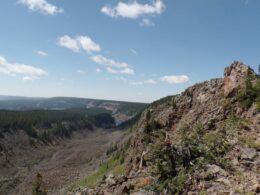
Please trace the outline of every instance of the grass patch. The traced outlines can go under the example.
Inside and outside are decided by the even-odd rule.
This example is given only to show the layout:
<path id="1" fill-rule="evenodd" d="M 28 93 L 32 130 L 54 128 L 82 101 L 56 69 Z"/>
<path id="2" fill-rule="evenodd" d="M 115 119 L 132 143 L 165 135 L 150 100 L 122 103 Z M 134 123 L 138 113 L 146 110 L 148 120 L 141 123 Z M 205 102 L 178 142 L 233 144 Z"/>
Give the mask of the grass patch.
<path id="1" fill-rule="evenodd" d="M 249 134 L 245 134 L 245 135 L 238 136 L 240 137 L 238 138 L 241 145 L 246 146 L 250 148 L 253 148 L 257 150 L 260 150 L 260 143 L 256 140 L 254 135 Z"/>
<path id="2" fill-rule="evenodd" d="M 113 157 L 108 160 L 108 161 L 101 164 L 97 171 L 93 173 L 93 174 L 78 182 L 69 187 L 67 191 L 71 191 L 78 188 L 83 187 L 93 188 L 99 184 L 102 180 L 104 176 L 110 173 L 112 173 L 115 175 L 119 175 L 124 173 L 125 168 L 124 163 L 122 163 L 121 164 L 120 159 L 118 159 L 113 156 Z"/>

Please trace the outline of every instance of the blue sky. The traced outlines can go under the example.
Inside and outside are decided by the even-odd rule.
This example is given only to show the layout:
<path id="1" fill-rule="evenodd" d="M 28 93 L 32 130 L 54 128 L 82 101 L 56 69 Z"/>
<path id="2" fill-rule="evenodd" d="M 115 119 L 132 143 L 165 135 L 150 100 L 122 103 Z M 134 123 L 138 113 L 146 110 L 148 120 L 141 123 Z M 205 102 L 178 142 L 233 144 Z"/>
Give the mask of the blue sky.
<path id="1" fill-rule="evenodd" d="M 0 95 L 15 95 L 43 97 L 64 96 L 149 102 L 165 96 L 175 94 L 196 83 L 212 78 L 222 77 L 224 68 L 229 65 L 235 60 L 240 60 L 256 69 L 260 61 L 260 0 L 130 0 L 113 0 L 109 1 L 99 0 L 6 0 L 0 2 Z"/>

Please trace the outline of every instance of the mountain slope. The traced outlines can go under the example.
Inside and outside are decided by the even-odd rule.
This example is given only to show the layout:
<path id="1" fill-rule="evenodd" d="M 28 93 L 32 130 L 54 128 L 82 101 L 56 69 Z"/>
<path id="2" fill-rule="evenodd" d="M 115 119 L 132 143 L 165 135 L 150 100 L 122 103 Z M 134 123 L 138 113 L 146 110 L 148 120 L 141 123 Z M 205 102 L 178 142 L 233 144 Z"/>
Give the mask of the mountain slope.
<path id="1" fill-rule="evenodd" d="M 143 112 L 141 118 L 133 128 L 131 133 L 133 137 L 127 151 L 119 149 L 110 159 L 115 159 L 120 154 L 124 160 L 119 164 L 124 167 L 124 176 L 117 176 L 109 175 L 110 169 L 106 172 L 106 176 L 98 182 L 95 190 L 84 188 L 67 194 L 73 194 L 87 192 L 91 194 L 168 194 L 255 194 L 260 193 L 259 180 L 260 152 L 260 78 L 247 66 L 239 62 L 234 62 L 231 66 L 226 68 L 223 79 L 215 79 L 194 85 L 179 95 L 167 97 L 153 103 Z"/>

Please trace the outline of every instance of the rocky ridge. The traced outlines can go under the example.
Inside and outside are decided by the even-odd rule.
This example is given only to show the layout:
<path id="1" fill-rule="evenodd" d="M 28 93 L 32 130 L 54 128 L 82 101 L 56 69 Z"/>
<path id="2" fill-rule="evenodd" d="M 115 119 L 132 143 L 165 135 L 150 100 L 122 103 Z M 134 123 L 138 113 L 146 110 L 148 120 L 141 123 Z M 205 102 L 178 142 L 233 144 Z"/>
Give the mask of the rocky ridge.
<path id="1" fill-rule="evenodd" d="M 235 61 L 231 66 L 226 68 L 224 72 L 224 78 L 216 79 L 197 84 L 189 88 L 179 95 L 166 97 L 151 104 L 143 113 L 133 132 L 133 138 L 127 152 L 125 163 L 125 176 L 115 176 L 107 174 L 95 189 L 81 188 L 69 193 L 74 195 L 87 194 L 133 194 L 137 195 L 160 194 L 230 194 L 234 195 L 245 194 L 260 194 L 260 114 L 257 104 L 256 99 L 246 107 L 241 104 L 241 97 L 248 98 L 242 95 L 247 87 L 249 77 L 250 86 L 259 83 L 259 77 L 252 69 L 240 62 Z M 256 86 L 255 90 L 259 97 L 259 90 Z"/>

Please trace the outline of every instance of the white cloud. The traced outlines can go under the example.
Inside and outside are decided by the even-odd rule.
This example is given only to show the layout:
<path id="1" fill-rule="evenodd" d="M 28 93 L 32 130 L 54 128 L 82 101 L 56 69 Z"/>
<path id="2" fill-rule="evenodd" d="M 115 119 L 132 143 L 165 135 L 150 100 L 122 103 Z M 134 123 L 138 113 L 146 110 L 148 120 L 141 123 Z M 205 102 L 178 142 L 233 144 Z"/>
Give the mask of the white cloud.
<path id="1" fill-rule="evenodd" d="M 155 25 L 151 20 L 147 18 L 143 18 L 141 22 L 140 21 L 140 26 L 151 27 L 149 26 L 154 26 Z"/>
<path id="2" fill-rule="evenodd" d="M 149 15 L 158 15 L 162 13 L 165 9 L 166 7 L 162 0 L 156 0 L 149 4 L 141 4 L 136 1 L 132 1 L 128 3 L 120 2 L 118 2 L 118 3 L 115 7 L 105 6 L 101 9 L 101 12 L 109 16 L 114 18 L 118 17 L 122 17 L 132 19 L 137 19 L 137 18 Z"/>
<path id="3" fill-rule="evenodd" d="M 22 80 L 25 81 L 29 81 L 37 79 L 39 79 L 39 77 L 35 76 L 24 76 Z"/>
<path id="4" fill-rule="evenodd" d="M 75 52 L 79 52 L 80 48 L 80 47 L 77 40 L 73 39 L 69 36 L 67 35 L 63 35 L 65 36 L 60 37 L 57 39 L 57 43 L 59 46 L 67 48 L 73 50 Z"/>
<path id="5" fill-rule="evenodd" d="M 174 75 L 170 76 L 164 76 L 158 79 L 162 82 L 166 82 L 170 84 L 178 84 L 185 83 L 189 81 L 189 77 L 186 75 Z"/>
<path id="6" fill-rule="evenodd" d="M 142 86 L 140 85 L 150 84 L 154 85 L 158 83 L 159 82 L 165 82 L 171 84 L 178 84 L 185 83 L 189 81 L 189 77 L 185 75 L 174 75 L 170 76 L 164 76 L 159 78 L 155 80 L 153 79 L 149 79 L 141 81 L 130 81 L 129 84 L 132 85 L 137 85 Z"/>
<path id="7" fill-rule="evenodd" d="M 66 35 L 60 37 L 58 37 L 57 42 L 57 43 L 59 46 L 67 48 L 75 52 L 79 52 L 81 50 L 85 51 L 89 54 L 91 54 L 93 52 L 97 52 L 101 51 L 101 47 L 90 38 L 91 37 L 85 36 L 79 36 L 75 38 L 71 38 L 70 36 Z"/>
<path id="8" fill-rule="evenodd" d="M 130 52 L 134 54 L 137 54 L 137 51 L 135 49 L 131 48 L 130 47 Z"/>
<path id="9" fill-rule="evenodd" d="M 134 75 L 135 74 L 134 70 L 130 68 L 125 68 L 119 71 L 121 73 L 119 74 L 123 74 Z"/>
<path id="10" fill-rule="evenodd" d="M 80 74 L 85 74 L 87 73 L 83 70 L 77 70 L 76 72 Z"/>
<path id="11" fill-rule="evenodd" d="M 125 68 L 117 70 L 110 67 L 107 67 L 107 71 L 112 74 L 121 74 L 134 75 L 135 73 L 133 69 L 129 68 Z"/>
<path id="12" fill-rule="evenodd" d="M 34 11 L 38 11 L 43 14 L 48 15 L 54 15 L 59 13 L 63 13 L 65 11 L 61 8 L 58 8 L 58 7 L 47 2 L 49 1 L 46 0 L 18 0 L 18 3 L 22 4 L 28 7 L 29 10 Z"/>
<path id="13" fill-rule="evenodd" d="M 96 63 L 102 65 L 108 66 L 110 67 L 121 68 L 125 68 L 129 66 L 127 63 L 123 62 L 118 62 L 114 60 L 110 59 L 107 58 L 101 55 L 97 55 L 95 56 L 91 56 L 90 59 Z"/>
<path id="14" fill-rule="evenodd" d="M 86 52 L 90 54 L 92 52 L 97 52 L 101 51 L 101 49 L 99 45 L 95 43 L 92 39 L 86 36 L 80 36 L 76 38 L 78 39 L 77 40 L 82 49 L 86 51 Z"/>
<path id="15" fill-rule="evenodd" d="M 101 69 L 97 68 L 96 71 L 96 73 L 100 73 L 101 71 Z"/>
<path id="16" fill-rule="evenodd" d="M 41 50 L 35 52 L 37 53 L 37 54 L 44 57 L 48 56 L 48 53 L 47 53 L 43 51 L 39 51 Z"/>
<path id="17" fill-rule="evenodd" d="M 19 75 L 23 75 L 23 80 L 29 80 L 38 79 L 42 76 L 46 76 L 48 73 L 45 71 L 39 68 L 34 67 L 30 65 L 29 65 L 14 63 L 13 64 L 9 63 L 8 62 L 4 57 L 0 56 L 0 73 L 13 76 Z"/>
<path id="18" fill-rule="evenodd" d="M 113 69 L 109 67 L 107 67 L 107 71 L 110 73 L 114 74 L 118 74 L 119 73 L 118 70 Z"/>

